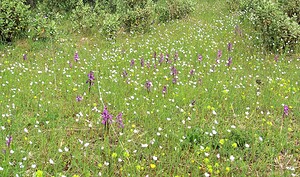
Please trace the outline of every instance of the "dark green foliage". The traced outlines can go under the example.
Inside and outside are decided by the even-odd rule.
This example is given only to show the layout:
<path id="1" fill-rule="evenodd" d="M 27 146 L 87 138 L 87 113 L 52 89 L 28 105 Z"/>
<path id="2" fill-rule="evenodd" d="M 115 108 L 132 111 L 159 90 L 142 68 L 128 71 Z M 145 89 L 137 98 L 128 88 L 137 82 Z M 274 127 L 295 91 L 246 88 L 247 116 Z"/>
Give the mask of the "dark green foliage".
<path id="1" fill-rule="evenodd" d="M 270 0 L 266 1 L 260 0 L 233 0 L 230 4 L 237 4 L 238 9 L 244 13 L 243 19 L 249 19 L 258 33 L 261 38 L 263 43 L 266 47 L 268 49 L 275 52 L 277 51 L 282 52 L 288 51 L 295 48 L 299 45 L 300 34 L 299 15 L 299 1 L 287 1 L 283 0 L 279 3 L 274 2 Z"/>
<path id="2" fill-rule="evenodd" d="M 149 30 L 153 19 L 153 10 L 154 12 L 153 4 L 151 0 L 126 0 L 122 1 L 118 1 L 117 8 L 117 13 L 121 15 L 122 26 L 124 27 L 125 31 L 130 32 L 145 32 Z"/>
<path id="3" fill-rule="evenodd" d="M 186 137 L 182 142 L 182 144 L 181 144 L 183 148 L 191 148 L 195 146 L 199 146 L 200 144 L 204 145 L 203 144 L 209 145 L 215 149 L 220 149 L 218 135 L 215 135 L 211 136 L 209 132 L 212 130 L 208 130 L 206 131 L 200 128 L 192 128 L 187 132 Z"/>
<path id="4" fill-rule="evenodd" d="M 205 141 L 205 137 L 204 137 L 205 135 L 203 130 L 198 128 L 193 128 L 195 129 L 192 129 L 187 133 L 186 138 L 187 142 L 192 145 L 196 144 L 195 145 L 205 142 L 203 141 Z"/>
<path id="5" fill-rule="evenodd" d="M 262 33 L 262 38 L 265 44 L 269 49 L 274 50 L 278 49 L 285 50 L 288 48 L 293 48 L 296 46 L 296 42 L 300 39 L 300 27 L 295 21 L 295 20 L 287 16 L 278 6 L 278 5 L 271 2 L 263 2 L 265 3 L 260 2 L 255 8 L 252 13 L 253 17 L 252 21 L 256 27 L 256 29 Z"/>
<path id="6" fill-rule="evenodd" d="M 295 17 L 296 20 L 299 25 L 300 25 L 300 0 L 280 0 L 279 2 L 280 4 L 280 8 L 281 6 L 283 10 L 290 18 Z"/>
<path id="7" fill-rule="evenodd" d="M 69 12 L 70 12 L 75 8 L 78 1 L 79 0 L 62 0 L 64 1 L 56 0 L 42 0 L 38 1 L 34 1 L 38 3 L 35 4 L 44 4 L 45 7 L 47 7 L 46 12 L 60 11 Z"/>
<path id="8" fill-rule="evenodd" d="M 250 143 L 250 144 L 254 143 L 253 139 L 252 135 L 253 137 L 253 132 L 245 131 L 239 131 L 235 130 L 233 131 L 232 131 L 228 139 L 233 142 L 237 143 L 238 148 L 244 149 L 246 143 Z"/>
<path id="9" fill-rule="evenodd" d="M 24 4 L 24 0 L 1 0 L 0 5 L 0 41 L 5 42 L 10 42 L 17 37 L 21 35 L 26 31 L 28 25 L 28 21 L 30 12 L 28 9 L 30 7 Z"/>
<path id="10" fill-rule="evenodd" d="M 147 0 L 124 0 L 123 3 L 124 7 L 132 9 L 139 7 L 141 8 L 145 8 L 148 2 Z"/>
<path id="11" fill-rule="evenodd" d="M 194 5 L 193 1 L 189 0 L 188 1 L 182 0 L 170 0 L 166 1 L 159 1 L 157 5 L 155 10 L 158 15 L 158 19 L 160 22 L 164 22 L 175 19 L 180 19 L 184 17 L 190 13 L 194 10 Z"/>
<path id="12" fill-rule="evenodd" d="M 141 32 L 145 32 L 149 30 L 150 29 L 152 13 L 151 7 L 143 8 L 138 7 L 128 12 L 124 15 L 123 21 L 125 29 L 127 32 L 134 31 Z"/>
<path id="13" fill-rule="evenodd" d="M 122 29 L 127 32 L 134 32 L 143 33 L 149 31 L 151 26 L 156 20 L 159 22 L 166 22 L 175 19 L 181 19 L 194 10 L 193 0 L 183 1 L 185 0 L 169 0 L 167 1 L 157 0 L 75 0 L 57 1 L 59 0 L 25 0 L 17 1 L 3 0 L 1 2 L 0 17 L 0 40 L 6 42 L 12 41 L 15 38 L 23 34 L 35 40 L 46 39 L 53 37 L 56 32 L 56 25 L 59 24 L 62 18 L 61 14 L 64 14 L 65 19 L 71 19 L 72 31 L 81 32 L 86 32 L 97 31 L 101 32 L 110 39 L 114 38 L 119 30 Z"/>
<path id="14" fill-rule="evenodd" d="M 94 10 L 99 8 L 96 6 L 97 8 L 92 8 L 92 6 L 90 4 L 86 3 L 83 2 L 83 0 L 79 0 L 76 6 L 76 8 L 72 10 L 71 19 L 74 31 L 82 31 L 86 32 L 91 30 L 92 28 L 100 26 L 103 20 L 103 18 L 100 13 Z"/>
<path id="15" fill-rule="evenodd" d="M 32 38 L 34 40 L 46 40 L 50 38 L 55 36 L 56 30 L 56 25 L 55 21 L 48 17 L 44 14 L 40 12 L 36 12 L 38 13 L 33 13 L 33 14 L 30 18 L 29 22 L 30 22 L 28 33 L 28 37 Z"/>
<path id="16" fill-rule="evenodd" d="M 108 39 L 114 39 L 120 27 L 120 16 L 117 14 L 106 14 L 106 15 L 103 22 L 102 28 L 102 32 L 106 37 L 107 35 Z"/>
<path id="17" fill-rule="evenodd" d="M 106 13 L 113 14 L 117 13 L 118 5 L 118 0 L 96 0 L 96 4 L 97 2 Z"/>

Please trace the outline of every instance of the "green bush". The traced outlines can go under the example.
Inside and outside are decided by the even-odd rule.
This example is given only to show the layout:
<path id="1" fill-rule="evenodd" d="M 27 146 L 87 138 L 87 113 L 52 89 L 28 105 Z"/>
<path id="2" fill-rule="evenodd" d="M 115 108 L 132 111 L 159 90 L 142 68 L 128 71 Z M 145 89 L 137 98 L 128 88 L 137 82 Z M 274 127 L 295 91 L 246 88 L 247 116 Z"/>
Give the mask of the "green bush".
<path id="1" fill-rule="evenodd" d="M 59 11 L 68 12 L 70 12 L 76 7 L 78 0 L 45 0 L 35 0 L 34 3 L 30 3 L 35 5 L 39 4 L 43 4 L 44 8 L 45 6 L 45 11 L 43 12 L 51 13 Z"/>
<path id="2" fill-rule="evenodd" d="M 102 33 L 106 36 L 110 39 L 110 40 L 115 38 L 118 31 L 120 27 L 120 15 L 116 14 L 107 14 L 105 17 L 104 22 L 103 20 Z"/>
<path id="3" fill-rule="evenodd" d="M 155 13 L 156 11 L 157 17 L 159 22 L 166 22 L 172 19 L 171 18 L 171 17 L 169 8 L 166 3 L 159 3 L 161 4 L 157 4 L 155 8 Z"/>
<path id="4" fill-rule="evenodd" d="M 155 10 L 158 15 L 158 19 L 160 22 L 164 22 L 175 19 L 180 19 L 184 17 L 193 11 L 194 11 L 194 2 L 191 0 L 169 0 L 165 1 L 159 1 L 156 6 L 156 8 Z"/>
<path id="5" fill-rule="evenodd" d="M 133 9 L 137 7 L 144 8 L 146 8 L 147 4 L 151 2 L 150 1 L 144 0 L 123 0 L 122 2 L 124 7 L 128 8 Z"/>
<path id="6" fill-rule="evenodd" d="M 56 25 L 55 21 L 48 17 L 44 14 L 40 12 L 36 12 L 35 14 L 34 12 L 30 18 L 30 24 L 28 32 L 28 37 L 33 39 L 34 40 L 46 40 L 52 37 L 55 37 L 56 31 Z"/>
<path id="7" fill-rule="evenodd" d="M 293 18 L 290 17 L 286 14 L 279 8 L 278 4 L 274 3 L 271 1 L 260 1 L 256 7 L 251 12 L 253 17 L 252 21 L 256 28 L 261 34 L 263 41 L 267 48 L 274 51 L 278 49 L 283 50 L 291 49 L 296 48 L 297 42 L 300 38 L 300 27 Z"/>
<path id="8" fill-rule="evenodd" d="M 138 7 L 136 9 L 129 11 L 124 15 L 123 22 L 125 29 L 128 32 L 132 31 L 139 32 L 145 32 L 149 30 L 151 25 L 152 19 L 152 11 L 151 7 L 142 8 Z"/>
<path id="9" fill-rule="evenodd" d="M 24 0 L 1 0 L 0 5 L 0 40 L 3 42 L 10 42 L 21 35 L 26 31 L 29 21 L 29 16 L 30 12 L 29 10 L 29 6 L 28 6 L 24 4 Z"/>
<path id="10" fill-rule="evenodd" d="M 284 12 L 287 13 L 287 14 L 290 18 L 295 17 L 297 23 L 300 25 L 300 0 L 280 0 L 279 3 L 280 3 L 280 7 L 282 7 Z"/>
<path id="11" fill-rule="evenodd" d="M 79 0 L 77 4 L 75 9 L 72 10 L 71 19 L 74 31 L 81 31 L 85 32 L 90 31 L 93 27 L 97 27 L 101 26 L 102 20 L 103 22 L 103 17 L 96 11 L 95 10 L 92 6 L 87 3 L 84 3 L 83 0 Z M 96 8 L 98 10 L 102 8 Z"/>
<path id="12" fill-rule="evenodd" d="M 292 15 L 288 15 L 286 10 L 287 6 L 282 6 L 284 2 L 290 5 L 288 9 L 296 9 L 299 7 L 290 8 L 293 6 L 291 3 L 287 3 L 287 1 L 283 1 L 280 3 L 273 2 L 272 0 L 239 0 L 238 3 L 239 8 L 243 13 L 242 18 L 246 18 L 250 20 L 254 27 L 261 37 L 262 41 L 268 50 L 279 51 L 283 52 L 297 47 L 299 43 L 300 37 L 300 26 L 297 22 L 298 16 Z"/>

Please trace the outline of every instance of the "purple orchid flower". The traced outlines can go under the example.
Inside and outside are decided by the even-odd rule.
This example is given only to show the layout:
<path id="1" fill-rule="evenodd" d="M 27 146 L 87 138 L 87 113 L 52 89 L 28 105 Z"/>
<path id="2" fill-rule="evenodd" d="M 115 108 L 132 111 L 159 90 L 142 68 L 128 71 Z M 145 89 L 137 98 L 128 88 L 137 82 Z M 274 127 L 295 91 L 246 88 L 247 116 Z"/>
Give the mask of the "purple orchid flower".
<path id="1" fill-rule="evenodd" d="M 77 62 L 78 62 L 79 58 L 78 52 L 76 51 L 74 55 L 74 61 Z"/>
<path id="2" fill-rule="evenodd" d="M 227 64 L 228 68 L 232 63 L 232 57 L 229 57 Z"/>
<path id="3" fill-rule="evenodd" d="M 151 81 L 147 81 L 145 84 L 145 88 L 146 88 L 149 93 L 152 86 L 152 82 Z"/>
<path id="4" fill-rule="evenodd" d="M 166 63 L 169 63 L 170 62 L 169 58 L 169 54 L 167 52 L 165 59 L 166 57 Z"/>
<path id="5" fill-rule="evenodd" d="M 179 57 L 178 54 L 178 52 L 176 50 L 174 57 L 174 61 L 177 61 Z"/>
<path id="6" fill-rule="evenodd" d="M 189 75 L 194 75 L 195 70 L 193 69 L 191 69 L 189 73 L 191 74 Z"/>
<path id="7" fill-rule="evenodd" d="M 222 50 L 218 50 L 217 57 L 217 59 L 220 59 L 222 56 Z"/>
<path id="8" fill-rule="evenodd" d="M 175 76 L 172 80 L 172 83 L 175 84 L 177 83 L 177 78 Z"/>
<path id="9" fill-rule="evenodd" d="M 11 144 L 13 139 L 11 135 L 7 140 L 6 143 L 7 147 L 9 148 Z"/>
<path id="10" fill-rule="evenodd" d="M 23 59 L 24 61 L 27 60 L 27 54 L 23 54 Z"/>
<path id="11" fill-rule="evenodd" d="M 286 105 L 284 105 L 284 111 L 283 115 L 288 116 L 289 112 L 289 107 Z"/>
<path id="12" fill-rule="evenodd" d="M 275 55 L 274 60 L 276 62 L 278 62 L 279 56 L 280 55 Z"/>
<path id="13" fill-rule="evenodd" d="M 140 64 L 141 62 L 141 67 L 144 67 L 144 63 L 145 63 L 143 58 L 141 58 Z"/>
<path id="14" fill-rule="evenodd" d="M 83 100 L 83 97 L 79 95 L 76 97 L 76 101 L 79 102 Z"/>
<path id="15" fill-rule="evenodd" d="M 155 51 L 153 54 L 153 58 L 156 60 L 157 55 Z"/>
<path id="16" fill-rule="evenodd" d="M 105 106 L 103 111 L 101 115 L 102 115 L 102 124 L 104 124 L 106 126 L 112 122 L 112 117 L 114 117 L 110 114 L 109 113 L 106 106 Z"/>
<path id="17" fill-rule="evenodd" d="M 160 55 L 160 58 L 159 63 L 162 64 L 164 60 L 164 56 L 162 52 Z"/>
<path id="18" fill-rule="evenodd" d="M 229 42 L 228 44 L 228 48 L 227 46 L 229 53 L 232 49 L 232 43 Z"/>
<path id="19" fill-rule="evenodd" d="M 69 67 L 72 68 L 72 63 L 69 61 L 68 60 Z"/>
<path id="20" fill-rule="evenodd" d="M 92 71 L 90 71 L 88 75 L 88 80 L 85 82 L 89 84 L 89 93 L 91 88 L 91 87 L 94 83 L 95 77 L 94 76 L 94 72 Z"/>
<path id="21" fill-rule="evenodd" d="M 167 92 L 167 88 L 168 87 L 164 86 L 162 92 L 164 96 Z"/>
<path id="22" fill-rule="evenodd" d="M 178 73 L 177 69 L 173 66 L 172 65 L 171 71 L 171 75 L 176 76 Z"/>
<path id="23" fill-rule="evenodd" d="M 93 71 L 89 71 L 91 72 L 88 74 L 88 82 L 90 80 L 91 81 L 95 80 L 94 76 L 94 72 Z"/>
<path id="24" fill-rule="evenodd" d="M 117 123 L 118 123 L 120 128 L 124 128 L 123 119 L 122 117 L 123 115 L 121 111 L 117 116 L 116 119 L 117 119 Z"/>
<path id="25" fill-rule="evenodd" d="M 216 63 L 220 63 L 220 59 L 222 56 L 222 51 L 220 50 L 218 50 L 216 61 Z"/>
<path id="26" fill-rule="evenodd" d="M 135 62 L 133 58 L 130 63 L 131 68 L 133 65 L 134 67 Z"/>
<path id="27" fill-rule="evenodd" d="M 198 56 L 198 60 L 200 63 L 203 59 L 203 57 L 200 53 Z"/>
<path id="28" fill-rule="evenodd" d="M 122 74 L 123 78 L 126 78 L 128 75 L 127 71 L 125 70 L 123 70 Z"/>

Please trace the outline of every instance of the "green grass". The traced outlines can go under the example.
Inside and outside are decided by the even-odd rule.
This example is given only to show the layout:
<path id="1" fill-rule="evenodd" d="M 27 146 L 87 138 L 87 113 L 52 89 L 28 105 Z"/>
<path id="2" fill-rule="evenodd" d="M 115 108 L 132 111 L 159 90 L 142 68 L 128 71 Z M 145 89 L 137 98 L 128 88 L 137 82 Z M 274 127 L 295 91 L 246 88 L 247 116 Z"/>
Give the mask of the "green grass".
<path id="1" fill-rule="evenodd" d="M 0 53 L 1 84 L 0 101 L 1 150 L 0 157 L 0 176 L 37 176 L 42 171 L 44 176 L 130 176 L 265 176 L 295 176 L 300 175 L 299 119 L 300 115 L 299 70 L 300 65 L 299 56 L 281 55 L 278 62 L 274 62 L 274 55 L 266 52 L 253 42 L 252 30 L 246 22 L 240 22 L 237 15 L 229 14 L 224 1 L 202 1 L 198 2 L 195 12 L 187 19 L 154 26 L 149 33 L 142 35 L 119 34 L 115 43 L 107 42 L 97 34 L 82 35 L 62 34 L 51 40 L 44 42 L 19 41 L 13 46 L 2 46 Z M 103 126 L 101 114 L 105 106 L 113 117 L 113 123 L 108 126 Z M 94 71 L 95 79 L 90 91 L 86 82 L 90 71 Z M 160 53 L 167 54 L 172 62 L 159 64 Z M 177 83 L 173 85 L 171 71 L 172 65 L 178 70 Z M 122 111 L 125 128 L 120 128 L 116 121 L 116 117 Z M 236 24 L 242 29 L 243 35 L 234 34 Z M 221 63 L 216 62 L 218 50 L 222 50 Z M 149 93 L 145 87 L 146 81 L 152 81 Z M 284 116 L 284 105 L 289 105 L 289 114 Z M 227 51 L 227 45 L 230 41 L 233 45 L 233 51 Z M 232 65 L 228 67 L 227 62 L 229 55 L 233 58 Z M 76 50 L 79 55 L 79 63 L 73 60 Z M 6 143 L 9 136 L 13 138 L 9 148 Z M 84 97 L 82 101 L 76 102 L 77 95 Z M 163 86 L 167 86 L 167 93 L 162 95 Z M 198 62 L 198 54 L 203 55 L 203 61 Z M 144 58 L 145 66 L 141 67 L 140 58 Z M 174 62 L 174 56 L 177 51 L 179 59 Z M 154 50 L 157 54 L 157 61 L 153 59 Z M 121 76 L 124 70 L 128 73 L 127 77 Z M 131 59 L 135 59 L 135 64 L 130 66 Z M 22 57 L 26 52 L 27 60 Z M 191 69 L 196 71 L 190 76 Z M 71 68 L 68 62 L 73 63 Z"/>

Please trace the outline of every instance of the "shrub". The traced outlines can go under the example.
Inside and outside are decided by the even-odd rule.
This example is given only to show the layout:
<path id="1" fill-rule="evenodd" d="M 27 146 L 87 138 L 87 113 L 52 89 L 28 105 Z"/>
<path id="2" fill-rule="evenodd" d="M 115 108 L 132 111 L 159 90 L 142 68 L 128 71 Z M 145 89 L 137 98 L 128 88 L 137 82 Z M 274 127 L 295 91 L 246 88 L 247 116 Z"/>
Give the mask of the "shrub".
<path id="1" fill-rule="evenodd" d="M 17 37 L 18 37 L 23 34 L 26 30 L 27 29 L 30 11 L 29 10 L 29 6 L 28 6 L 24 4 L 24 0 L 1 0 L 0 5 L 0 40 L 3 42 L 10 42 Z"/>
<path id="2" fill-rule="evenodd" d="M 170 10 L 169 9 L 166 3 L 159 3 L 161 4 L 157 4 L 155 8 L 155 13 L 156 11 L 157 17 L 159 22 L 166 22 L 170 20 L 171 20 Z"/>
<path id="3" fill-rule="evenodd" d="M 43 4 L 43 5 L 45 8 L 45 12 L 50 13 L 56 12 L 58 11 L 71 12 L 76 6 L 78 1 L 76 0 L 62 0 L 64 1 L 58 0 L 41 0 L 39 1 L 35 0 L 35 3 L 30 3 L 33 4 Z"/>
<path id="4" fill-rule="evenodd" d="M 261 34 L 264 43 L 268 49 L 273 50 L 279 49 L 284 50 L 291 48 L 296 48 L 297 42 L 300 38 L 300 26 L 296 23 L 294 19 L 289 17 L 279 8 L 278 4 L 274 3 L 271 1 L 266 1 L 264 2 L 260 1 L 257 5 L 257 7 L 254 7 L 252 11 L 252 21 L 257 29 Z"/>
<path id="5" fill-rule="evenodd" d="M 123 22 L 125 29 L 128 32 L 132 31 L 141 32 L 145 32 L 149 30 L 151 25 L 152 20 L 152 11 L 151 7 L 142 8 L 138 7 L 133 10 L 129 11 L 124 15 Z"/>
<path id="6" fill-rule="evenodd" d="M 55 36 L 56 32 L 56 25 L 55 21 L 48 17 L 44 14 L 40 12 L 36 12 L 35 14 L 34 12 L 30 18 L 30 24 L 28 32 L 28 37 L 32 38 L 34 40 L 46 40 L 50 38 Z"/>
<path id="7" fill-rule="evenodd" d="M 282 7 L 284 12 L 287 13 L 287 14 L 290 18 L 295 17 L 297 23 L 300 25 L 300 0 L 280 0 L 279 3 L 280 3 L 280 7 Z"/>
<path id="8" fill-rule="evenodd" d="M 152 21 L 153 13 L 153 4 L 151 0 L 126 0 L 120 1 L 117 0 L 116 7 L 116 13 L 120 14 L 121 16 L 120 21 L 121 19 L 122 25 L 127 32 L 133 31 L 138 32 L 145 32 L 149 30 Z"/>
<path id="9" fill-rule="evenodd" d="M 108 37 L 108 39 L 114 39 L 120 27 L 120 15 L 116 14 L 107 14 L 105 17 L 104 22 L 103 20 L 102 32 L 104 35 Z"/>
<path id="10" fill-rule="evenodd" d="M 270 50 L 277 51 L 279 50 L 283 52 L 287 50 L 294 49 L 298 44 L 300 37 L 300 26 L 297 22 L 297 16 L 291 15 L 289 16 L 281 7 L 281 3 L 276 3 L 271 0 L 239 0 L 239 8 L 243 13 L 243 18 L 247 17 L 252 23 L 257 32 L 259 33 L 266 48 Z M 287 1 L 282 1 L 282 3 L 287 3 Z"/>
<path id="11" fill-rule="evenodd" d="M 103 18 L 101 15 L 94 11 L 94 9 L 88 3 L 84 3 L 83 0 L 79 0 L 77 4 L 75 9 L 72 12 L 71 17 L 74 32 L 75 31 L 86 31 L 84 32 L 90 31 L 93 27 L 100 26 L 101 24 L 101 20 L 103 20 Z"/>
<path id="12" fill-rule="evenodd" d="M 158 15 L 158 19 L 160 22 L 164 22 L 175 19 L 180 19 L 184 17 L 190 13 L 194 10 L 194 4 L 192 0 L 169 0 L 167 1 L 160 1 L 156 6 L 156 12 Z"/>
<path id="13" fill-rule="evenodd" d="M 96 5 L 97 3 L 100 8 L 101 6 L 101 9 L 105 11 L 105 13 L 113 14 L 118 12 L 117 11 L 118 1 L 116 0 L 96 0 Z"/>

